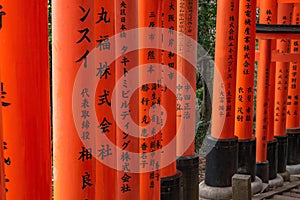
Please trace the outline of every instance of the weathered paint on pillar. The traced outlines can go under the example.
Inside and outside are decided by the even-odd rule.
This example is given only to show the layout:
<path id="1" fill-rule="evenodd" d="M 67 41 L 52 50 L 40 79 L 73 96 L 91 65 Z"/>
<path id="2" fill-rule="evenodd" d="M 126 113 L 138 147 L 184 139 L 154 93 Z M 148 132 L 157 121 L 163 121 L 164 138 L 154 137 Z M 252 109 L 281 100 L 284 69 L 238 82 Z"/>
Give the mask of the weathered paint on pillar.
<path id="1" fill-rule="evenodd" d="M 289 84 L 288 89 L 287 110 L 287 115 L 286 124 L 287 128 L 294 128 L 299 127 L 300 114 L 299 111 L 300 106 L 299 105 L 299 99 L 300 79 L 299 66 L 297 62 L 292 62 L 290 63 L 289 74 Z M 296 25 L 300 25 L 300 5 L 296 4 L 295 3 L 293 10 L 292 24 Z M 291 40 L 291 47 L 290 51 L 291 53 L 295 53 L 299 52 L 299 41 L 297 40 Z"/>
<path id="2" fill-rule="evenodd" d="M 286 136 L 286 120 L 287 104 L 289 73 L 289 69 L 290 63 L 284 62 L 276 62 L 276 69 L 275 102 L 274 125 L 274 136 Z M 292 8 L 292 4 L 278 4 L 278 24 L 282 24 L 289 25 L 291 22 Z M 277 42 L 277 46 L 276 48 L 279 53 L 289 53 L 290 49 L 290 41 L 286 39 L 278 39 Z"/>
<path id="3" fill-rule="evenodd" d="M 235 133 L 239 140 L 244 140 L 252 138 L 252 118 L 253 114 L 254 84 L 254 72 L 255 50 L 255 44 L 256 22 L 256 0 L 240 0 L 239 9 L 240 16 L 239 14 L 238 37 L 237 68 L 236 96 L 235 124 Z"/>
<path id="4" fill-rule="evenodd" d="M 6 198 L 12 200 L 51 199 L 51 174 L 50 119 L 50 89 L 48 57 L 48 34 L 47 11 L 47 0 L 26 2 L 24 1 L 1 1 L 0 10 L 0 63 L 1 85 L 0 84 L 2 106 L 3 144 L 1 141 L 1 151 L 4 143 L 4 157 L 6 193 Z"/>
<path id="5" fill-rule="evenodd" d="M 236 79 L 237 51 L 238 27 L 238 0 L 222 0 L 218 1 L 217 12 L 216 38 L 215 57 L 214 85 L 212 113 L 212 129 L 211 133 L 212 137 L 222 139 L 230 139 L 234 138 L 235 103 Z M 223 123 L 223 119 L 226 118 Z"/>
<path id="6" fill-rule="evenodd" d="M 96 163 L 91 153 L 95 150 L 93 146 L 84 146 L 83 141 L 95 140 L 92 137 L 92 130 L 90 130 L 90 119 L 89 114 L 90 110 L 90 106 L 94 105 L 94 100 L 89 97 L 92 92 L 87 88 L 82 88 L 79 93 L 82 102 L 82 106 L 77 108 L 82 114 L 80 117 L 81 127 L 80 132 L 77 132 L 75 122 L 73 118 L 72 101 L 73 103 L 73 89 L 78 70 L 82 67 L 91 67 L 92 63 L 88 62 L 88 56 L 94 46 L 93 23 L 94 19 L 93 12 L 93 1 L 83 1 L 71 0 L 65 1 L 55 0 L 52 5 L 53 13 L 53 62 L 53 149 L 54 171 L 54 199 L 60 200 L 71 199 L 77 200 L 82 199 L 95 199 L 95 172 L 93 167 Z"/>

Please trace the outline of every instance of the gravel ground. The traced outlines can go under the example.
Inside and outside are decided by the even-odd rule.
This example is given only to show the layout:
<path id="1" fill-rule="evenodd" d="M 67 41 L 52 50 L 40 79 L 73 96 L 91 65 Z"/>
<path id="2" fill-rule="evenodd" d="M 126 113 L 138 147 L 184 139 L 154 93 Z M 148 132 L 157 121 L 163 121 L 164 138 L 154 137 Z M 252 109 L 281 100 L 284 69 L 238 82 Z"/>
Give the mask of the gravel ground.
<path id="1" fill-rule="evenodd" d="M 204 180 L 205 176 L 205 165 L 206 161 L 205 157 L 201 156 L 200 155 L 199 162 L 199 176 L 200 182 Z"/>

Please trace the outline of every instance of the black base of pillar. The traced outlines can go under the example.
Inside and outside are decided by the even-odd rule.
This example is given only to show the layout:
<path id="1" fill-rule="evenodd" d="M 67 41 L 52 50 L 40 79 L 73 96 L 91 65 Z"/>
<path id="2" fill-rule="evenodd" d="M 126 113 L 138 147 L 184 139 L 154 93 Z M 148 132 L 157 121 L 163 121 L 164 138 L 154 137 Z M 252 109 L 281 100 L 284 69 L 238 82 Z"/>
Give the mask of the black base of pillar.
<path id="1" fill-rule="evenodd" d="M 238 143 L 238 168 L 237 172 L 240 174 L 252 175 L 251 176 L 251 182 L 255 181 L 255 177 L 256 175 L 255 171 L 256 165 L 256 140 L 254 137 L 253 139 L 247 140 L 239 140 Z"/>
<path id="2" fill-rule="evenodd" d="M 207 152 L 206 158 L 205 179 L 205 184 L 209 186 L 216 187 L 230 187 L 232 183 L 232 177 L 237 171 L 238 142 L 237 138 L 230 139 L 226 140 L 219 140 L 214 138 L 208 135 L 204 143 L 205 147 L 211 151 Z"/>
<path id="3" fill-rule="evenodd" d="M 287 129 L 288 141 L 288 152 L 287 161 L 287 165 L 295 165 L 300 164 L 300 129 L 298 128 L 294 129 Z"/>
<path id="4" fill-rule="evenodd" d="M 183 188 L 182 173 L 179 171 L 177 171 L 177 174 L 173 176 L 169 177 L 161 178 L 161 200 L 183 200 Z"/>
<path id="5" fill-rule="evenodd" d="M 188 156 L 184 157 L 181 157 L 177 158 L 177 169 L 181 171 L 182 172 L 183 188 L 183 199 L 186 200 L 186 199 L 191 200 L 198 200 L 199 198 L 199 182 L 200 184 L 199 177 L 199 157 L 197 156 Z"/>
<path id="6" fill-rule="evenodd" d="M 266 162 L 258 163 L 256 163 L 256 175 L 261 179 L 263 183 L 268 183 L 269 181 L 269 164 L 267 160 Z"/>
<path id="7" fill-rule="evenodd" d="M 267 145 L 267 159 L 269 163 L 269 179 L 271 180 L 276 178 L 277 177 L 277 173 L 278 157 L 278 143 L 276 139 L 275 140 L 269 141 Z"/>
<path id="8" fill-rule="evenodd" d="M 288 137 L 286 136 L 275 136 L 278 142 L 278 165 L 277 172 L 280 173 L 284 173 L 286 172 L 287 158 L 288 139 Z"/>

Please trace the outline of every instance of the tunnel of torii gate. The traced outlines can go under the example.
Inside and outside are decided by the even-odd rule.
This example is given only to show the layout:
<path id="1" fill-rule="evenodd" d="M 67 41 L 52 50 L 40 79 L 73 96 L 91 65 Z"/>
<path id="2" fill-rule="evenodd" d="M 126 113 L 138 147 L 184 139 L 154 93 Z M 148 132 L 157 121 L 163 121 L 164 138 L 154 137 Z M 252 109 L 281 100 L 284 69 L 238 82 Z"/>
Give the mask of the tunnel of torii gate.
<path id="1" fill-rule="evenodd" d="M 300 36 L 300 0 L 215 0 L 217 9 L 214 60 L 210 58 L 198 42 L 201 25 L 198 20 L 201 11 L 197 0 L 112 0 L 108 1 L 94 0 L 51 0 L 14 1 L 0 0 L 0 79 L 1 99 L 0 120 L 0 141 L 3 145 L 0 150 L 0 200 L 160 200 L 233 199 L 251 199 L 252 195 L 280 187 L 300 175 L 300 56 L 299 50 Z M 199 75 L 205 80 L 212 99 L 210 126 L 200 149 L 195 147 L 199 120 L 196 79 L 200 72 L 207 71 L 212 76 Z M 199 169 L 204 169 L 206 175 L 202 181 L 199 177 Z M 204 57 L 208 62 L 201 64 Z M 214 82 L 210 89 L 208 82 Z"/>

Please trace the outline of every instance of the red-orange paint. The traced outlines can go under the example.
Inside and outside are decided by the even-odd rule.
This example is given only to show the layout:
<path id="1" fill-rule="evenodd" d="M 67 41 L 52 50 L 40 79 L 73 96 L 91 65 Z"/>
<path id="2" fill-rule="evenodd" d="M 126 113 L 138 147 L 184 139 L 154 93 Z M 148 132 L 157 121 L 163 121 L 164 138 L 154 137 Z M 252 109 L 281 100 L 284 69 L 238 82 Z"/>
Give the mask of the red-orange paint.
<path id="1" fill-rule="evenodd" d="M 189 46 L 180 34 L 180 33 L 184 33 L 184 35 L 189 37 L 195 41 L 197 41 L 198 28 L 198 5 L 197 1 L 189 0 L 178 0 L 177 3 L 177 30 L 179 33 L 177 39 L 177 54 L 184 56 L 190 56 L 194 63 L 190 63 L 183 59 L 177 56 L 177 71 L 187 80 L 191 87 L 190 90 L 196 91 L 196 69 L 195 65 L 197 58 L 197 48 L 193 45 Z M 177 134 L 182 130 L 184 133 L 177 136 L 177 156 L 189 156 L 194 155 L 195 150 L 194 147 L 194 141 L 189 141 L 189 137 L 183 136 L 186 134 L 191 134 L 194 138 L 195 134 L 195 131 L 184 131 L 190 128 L 189 126 L 195 126 L 196 122 L 196 117 L 194 112 L 191 112 L 182 110 L 184 106 L 182 102 L 178 96 L 183 97 L 189 92 L 184 90 L 184 85 L 183 81 L 177 78 L 177 87 L 183 87 L 183 89 L 177 90 Z M 195 103 L 195 99 L 196 98 L 192 97 L 189 103 L 193 111 Z M 185 147 L 187 143 L 191 143 L 188 148 Z M 187 123 L 180 124 L 184 119 Z"/>
<path id="2" fill-rule="evenodd" d="M 6 13 L 2 16 L 2 26 L 0 30 L 0 58 L 1 90 L 3 135 L 4 147 L 5 171 L 6 187 L 9 191 L 5 194 L 7 199 L 16 200 L 47 199 L 51 199 L 51 172 L 50 121 L 50 91 L 48 45 L 47 0 L 33 2 L 17 1 L 1 1 L 1 12 Z M 3 144 L 1 141 L 1 151 L 3 148 Z"/>
<path id="3" fill-rule="evenodd" d="M 256 18 L 256 0 L 241 0 L 239 6 L 239 11 L 238 40 L 237 65 L 236 97 L 235 124 L 235 133 L 239 140 L 246 140 L 252 138 L 252 122 L 253 110 L 254 88 L 254 71 L 255 49 Z"/>
<path id="4" fill-rule="evenodd" d="M 130 135 L 132 131 L 124 132 L 118 127 L 116 127 L 116 144 L 118 148 L 122 149 L 122 152 L 116 156 L 118 169 L 116 176 L 116 199 L 128 200 L 139 199 L 140 197 L 139 173 L 133 173 L 131 169 L 132 165 L 139 165 L 139 160 L 134 159 L 129 153 L 133 152 L 136 153 L 139 151 L 139 139 Z M 115 0 L 115 32 L 120 35 L 116 37 L 116 52 L 126 46 L 138 43 L 138 37 L 131 40 L 126 37 L 121 37 L 123 33 L 138 28 L 138 15 L 137 11 L 138 7 L 138 0 Z M 116 74 L 116 81 L 123 81 L 119 79 L 123 76 L 126 81 L 121 83 L 125 87 L 121 89 L 117 89 L 117 94 L 121 94 L 125 91 L 129 90 L 133 90 L 132 85 L 139 79 L 133 80 L 126 78 L 131 70 L 138 66 L 138 51 L 129 52 L 125 51 L 115 62 Z M 130 115 L 124 117 L 124 120 L 129 120 L 129 116 L 133 118 L 133 120 L 138 118 L 139 114 L 137 103 L 138 95 L 133 95 L 131 101 L 128 102 L 129 105 Z M 117 103 L 116 115 L 122 115 L 122 112 L 120 108 L 123 104 L 125 99 L 120 97 L 122 95 L 118 95 Z M 131 190 L 129 192 L 125 189 Z M 126 71 L 127 75 L 124 71 Z"/>
<path id="5" fill-rule="evenodd" d="M 64 1 L 57 0 L 52 1 L 53 19 L 53 28 L 52 32 L 53 36 L 53 57 L 53 70 L 53 135 L 54 185 L 54 199 L 60 200 L 71 199 L 95 199 L 95 169 L 94 171 L 95 160 L 91 154 L 96 149 L 84 145 L 81 140 L 93 140 L 92 135 L 89 131 L 88 119 L 82 119 L 82 132 L 78 133 L 74 122 L 72 106 L 73 89 L 77 72 L 81 66 L 91 66 L 87 59 L 88 53 L 92 51 L 94 45 L 93 24 L 93 3 L 88 1 L 78 1 L 74 0 Z M 87 95 L 93 91 L 83 91 L 81 96 L 82 100 L 87 99 L 89 105 L 95 104 Z M 78 109 L 87 109 L 79 107 Z"/>
<path id="6" fill-rule="evenodd" d="M 299 102 L 299 97 L 300 79 L 299 66 L 297 62 L 292 62 L 290 63 L 289 74 L 288 94 L 287 103 L 287 113 L 286 124 L 287 128 L 294 128 L 299 127 L 299 118 L 300 120 L 299 108 L 300 108 L 298 104 Z M 300 21 L 300 6 L 296 4 L 295 4 L 293 8 L 292 24 L 299 25 Z M 299 49 L 299 40 L 291 40 L 291 50 L 290 48 L 291 53 L 295 53 L 299 52 L 298 47 Z"/>
<path id="7" fill-rule="evenodd" d="M 160 156 L 160 146 L 156 144 L 161 144 L 161 128 L 158 124 L 154 130 L 156 134 L 151 132 L 146 134 L 153 135 L 147 138 L 140 138 L 139 148 L 140 152 L 140 199 L 145 200 L 154 200 L 160 198 L 160 172 L 159 168 Z M 146 80 L 148 76 L 152 76 L 155 79 L 155 82 L 140 86 L 139 93 L 139 119 L 140 133 L 143 133 L 143 128 L 151 123 L 156 123 L 157 121 L 152 121 L 149 111 L 152 105 L 159 105 L 161 102 L 161 86 L 156 79 L 161 78 L 161 72 L 155 69 L 153 70 L 153 65 L 149 63 L 161 63 L 161 52 L 158 48 L 152 49 L 139 49 L 139 65 L 145 65 L 149 69 L 146 71 L 139 68 L 139 77 L 140 81 Z M 161 17 L 162 1 L 144 2 L 139 2 L 138 9 L 138 16 L 139 14 L 138 24 L 139 28 L 152 27 L 161 27 Z M 152 35 L 156 38 L 153 41 L 158 47 L 160 42 L 160 35 L 158 29 L 153 29 Z M 150 40 L 148 35 L 139 34 L 139 43 L 142 45 L 148 41 L 145 40 Z M 143 156 L 147 153 L 153 152 L 152 156 L 147 157 Z M 159 115 L 155 111 L 154 116 L 156 120 Z M 147 167 L 151 168 L 149 172 L 144 171 Z"/>
<path id="8" fill-rule="evenodd" d="M 215 58 L 214 87 L 212 113 L 212 129 L 211 133 L 212 137 L 222 139 L 230 139 L 234 138 L 235 103 L 236 77 L 237 54 L 238 20 L 238 1 L 234 0 L 218 1 L 217 13 L 216 42 Z M 230 7 L 234 4 L 234 8 Z"/>
<path id="9" fill-rule="evenodd" d="M 274 89 L 275 69 L 271 69 L 271 58 L 272 44 L 272 40 L 265 40 L 261 39 L 259 42 L 259 46 L 260 56 L 258 64 L 258 72 L 257 89 L 256 112 L 256 162 L 265 162 L 267 155 L 267 142 L 274 139 L 273 132 L 274 98 Z M 260 3 L 260 24 L 276 24 L 276 1 L 265 1 Z"/>
<path id="10" fill-rule="evenodd" d="M 162 135 L 162 147 L 167 146 L 165 145 L 170 145 L 170 142 L 176 140 L 176 94 L 174 94 L 168 89 L 162 92 L 161 97 L 161 105 L 166 109 L 167 117 L 165 126 L 161 129 Z M 167 1 L 163 1 L 162 6 L 162 28 L 177 31 L 177 0 L 169 0 Z M 161 157 L 161 161 L 172 159 L 173 161 L 167 166 L 161 169 L 161 177 L 165 177 L 174 176 L 176 173 L 176 142 L 174 142 L 172 146 L 172 150 L 171 154 L 165 153 L 167 152 L 162 152 Z M 165 50 L 161 52 L 162 56 L 162 64 L 169 68 L 177 69 L 177 56 L 170 57 L 169 55 L 176 52 L 170 52 Z M 176 40 L 176 34 L 168 31 L 168 35 L 164 39 L 171 38 L 164 42 L 168 43 L 171 39 Z M 168 72 L 164 71 L 162 74 L 162 80 L 170 79 Z M 176 84 L 176 74 L 172 79 L 172 83 Z"/>
<path id="11" fill-rule="evenodd" d="M 288 83 L 289 69 L 290 63 L 282 61 L 280 62 L 276 62 L 276 74 L 275 97 L 275 102 L 274 125 L 274 136 L 286 136 L 286 113 L 287 105 L 288 87 Z M 292 4 L 278 4 L 278 24 L 285 24 L 287 25 L 291 23 L 292 8 Z M 290 49 L 290 41 L 287 39 L 278 39 L 277 42 L 277 46 L 276 48 L 279 53 L 289 53 Z"/>
<path id="12" fill-rule="evenodd" d="M 112 96 L 115 85 L 116 73 L 116 69 L 115 62 L 110 63 L 104 57 L 104 60 L 100 60 L 95 57 L 96 62 L 95 64 L 97 69 L 106 69 L 99 78 L 98 86 L 96 90 L 95 105 L 97 117 L 102 134 L 110 140 L 111 144 L 106 143 L 99 139 L 96 140 L 96 151 L 100 149 L 104 149 L 106 153 L 97 157 L 96 166 L 96 181 L 95 198 L 102 200 L 110 199 L 112 200 L 117 199 L 117 190 L 121 192 L 122 188 L 117 188 L 116 177 L 117 179 L 117 173 L 116 169 L 103 163 L 106 159 L 106 155 L 109 156 L 110 152 L 114 152 L 116 141 L 116 122 L 112 113 Z M 94 0 L 94 39 L 96 43 L 95 48 L 96 46 L 98 52 L 111 51 L 111 55 L 116 54 L 112 49 L 116 47 L 111 46 L 107 48 L 106 44 L 112 44 L 115 42 L 113 37 L 116 33 L 115 29 L 116 15 L 115 5 L 116 1 L 110 1 Z M 116 160 L 117 156 L 115 154 L 111 153 L 110 157 L 113 157 L 114 166 L 116 166 Z M 126 185 L 123 189 L 127 190 Z"/>

